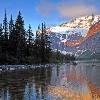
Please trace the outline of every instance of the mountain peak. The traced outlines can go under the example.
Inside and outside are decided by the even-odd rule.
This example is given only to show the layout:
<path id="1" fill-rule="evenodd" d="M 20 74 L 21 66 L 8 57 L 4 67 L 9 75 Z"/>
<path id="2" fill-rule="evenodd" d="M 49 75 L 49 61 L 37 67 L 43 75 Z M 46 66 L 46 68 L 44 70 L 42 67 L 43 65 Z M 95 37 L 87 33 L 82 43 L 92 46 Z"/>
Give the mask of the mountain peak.
<path id="1" fill-rule="evenodd" d="M 100 32 L 100 21 L 98 21 L 98 22 L 92 25 L 89 29 L 89 30 L 85 36 L 80 38 L 79 40 L 71 42 L 69 41 L 64 42 L 65 44 L 65 45 L 73 47 L 74 46 L 75 46 L 79 45 L 83 42 L 88 38 L 93 35 L 96 35 L 94 34 Z"/>
<path id="2" fill-rule="evenodd" d="M 61 52 L 65 52 L 65 54 L 68 53 L 76 54 L 77 56 L 76 52 L 80 54 L 81 51 L 81 53 L 87 50 L 87 46 L 89 48 L 93 43 L 94 48 L 93 51 L 95 48 L 94 43 L 95 45 L 98 41 L 98 37 L 96 40 L 95 35 L 99 35 L 100 30 L 100 15 L 93 15 L 91 16 L 85 16 L 77 18 L 74 19 L 67 23 L 64 23 L 60 25 L 54 26 L 46 30 L 50 33 L 50 39 L 52 43 L 51 47 L 52 47 L 53 50 L 60 50 Z M 89 46 L 86 45 L 89 44 Z M 98 49 L 98 44 L 97 47 Z M 99 34 L 97 34 L 98 32 Z"/>
<path id="3" fill-rule="evenodd" d="M 60 25 L 53 27 L 52 27 L 48 29 L 47 28 L 48 32 L 60 33 L 68 30 L 76 29 L 80 29 L 78 28 L 85 29 L 83 28 L 88 29 L 94 24 L 100 20 L 100 15 L 94 15 L 96 16 L 93 15 L 91 16 L 85 16 L 77 18 L 74 19 L 67 23 L 64 23 Z"/>

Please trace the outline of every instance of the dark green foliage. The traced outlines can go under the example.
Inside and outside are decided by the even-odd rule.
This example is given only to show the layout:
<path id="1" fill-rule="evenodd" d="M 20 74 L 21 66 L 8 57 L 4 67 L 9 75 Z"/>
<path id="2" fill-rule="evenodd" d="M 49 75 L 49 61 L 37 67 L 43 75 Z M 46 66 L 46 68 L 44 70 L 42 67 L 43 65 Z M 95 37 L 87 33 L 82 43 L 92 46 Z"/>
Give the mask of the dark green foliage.
<path id="1" fill-rule="evenodd" d="M 4 36 L 7 41 L 8 39 L 8 27 L 7 16 L 6 11 L 5 9 L 5 14 L 3 22 Z"/>
<path id="2" fill-rule="evenodd" d="M 31 28 L 31 25 L 29 25 L 29 28 L 27 32 L 27 56 L 29 56 L 33 55 L 33 49 L 34 41 L 33 37 L 34 35 Z"/>
<path id="3" fill-rule="evenodd" d="M 20 62 L 22 58 L 26 57 L 25 56 L 26 44 L 26 40 L 25 36 L 26 34 L 24 26 L 24 21 L 22 16 L 21 15 L 20 10 L 15 23 L 15 27 L 16 39 L 15 37 L 16 43 L 16 57 L 17 57 L 19 61 L 17 62 Z"/>
<path id="4" fill-rule="evenodd" d="M 2 24 L 0 24 L 0 54 L 2 54 L 2 50 L 3 42 L 3 31 Z"/>
<path id="5" fill-rule="evenodd" d="M 8 51 L 7 52 L 8 48 L 8 24 L 6 11 L 5 9 L 5 14 L 3 22 L 3 28 L 4 34 L 3 32 L 4 37 L 2 41 L 2 45 L 3 43 L 2 47 L 2 51 L 3 51 L 5 55 L 5 59 L 7 59 Z"/>
<path id="6" fill-rule="evenodd" d="M 45 23 L 42 23 L 41 26 L 39 24 L 38 29 L 36 32 L 36 36 L 35 39 L 32 30 L 31 25 L 29 25 L 29 27 L 27 31 L 25 30 L 24 25 L 24 21 L 20 11 L 19 12 L 17 17 L 15 21 L 15 23 L 13 19 L 11 14 L 11 17 L 9 23 L 8 23 L 6 11 L 5 9 L 5 15 L 4 17 L 3 24 L 4 25 L 0 24 L 0 64 L 31 64 L 38 63 L 36 64 L 42 63 L 42 64 L 46 63 L 55 62 L 62 62 L 66 59 L 67 60 L 74 60 L 74 57 L 73 57 L 69 55 L 66 56 L 57 51 L 57 53 L 55 52 L 51 52 L 51 44 L 49 35 L 46 30 L 46 26 Z"/>
<path id="7" fill-rule="evenodd" d="M 3 35 L 3 31 L 2 24 L 0 24 L 0 39 Z"/>
<path id="8" fill-rule="evenodd" d="M 39 62 L 42 63 L 46 63 L 50 61 L 51 50 L 50 45 L 50 39 L 48 33 L 46 32 L 46 28 L 45 23 L 42 23 L 41 27 L 41 29 L 39 25 L 38 27 L 38 31 L 36 33 L 35 46 L 36 51 L 37 49 L 36 56 L 38 60 L 39 58 Z"/>
<path id="9" fill-rule="evenodd" d="M 66 55 L 61 53 L 61 52 L 57 50 L 56 52 L 52 51 L 50 60 L 52 64 L 53 63 L 64 63 L 65 62 L 66 63 L 72 61 L 76 60 L 75 59 L 75 56 L 74 55 L 66 54 Z"/>
<path id="10" fill-rule="evenodd" d="M 12 14 L 11 17 L 11 18 L 9 22 L 9 33 L 13 33 L 12 32 L 14 28 L 14 22 L 12 18 Z"/>

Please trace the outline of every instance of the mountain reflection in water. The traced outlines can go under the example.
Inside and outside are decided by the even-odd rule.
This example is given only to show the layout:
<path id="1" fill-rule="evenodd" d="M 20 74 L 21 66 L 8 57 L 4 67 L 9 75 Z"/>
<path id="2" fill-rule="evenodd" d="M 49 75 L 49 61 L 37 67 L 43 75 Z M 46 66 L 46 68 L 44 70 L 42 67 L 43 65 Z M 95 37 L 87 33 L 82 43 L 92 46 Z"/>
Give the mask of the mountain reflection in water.
<path id="1" fill-rule="evenodd" d="M 93 62 L 77 62 L 77 64 L 71 63 L 59 65 L 55 65 L 54 63 L 53 67 L 49 66 L 50 67 L 45 67 L 25 70 L 18 70 L 9 72 L 5 72 L 1 73 L 0 78 L 0 100 L 100 100 L 100 62 L 95 62 L 91 61 Z"/>

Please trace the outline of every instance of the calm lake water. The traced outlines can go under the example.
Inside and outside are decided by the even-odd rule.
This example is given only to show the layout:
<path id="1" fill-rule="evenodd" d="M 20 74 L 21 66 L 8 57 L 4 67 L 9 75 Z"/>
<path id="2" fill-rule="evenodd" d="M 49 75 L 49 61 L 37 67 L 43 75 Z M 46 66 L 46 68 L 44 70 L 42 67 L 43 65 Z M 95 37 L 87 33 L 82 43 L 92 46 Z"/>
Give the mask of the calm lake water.
<path id="1" fill-rule="evenodd" d="M 0 73 L 0 100 L 100 100 L 100 61 L 81 61 L 74 63 L 76 62 L 71 63 L 58 65 L 54 64 L 52 66 L 39 68 L 39 67 L 37 68 L 25 70 L 19 70 L 7 72 Z"/>

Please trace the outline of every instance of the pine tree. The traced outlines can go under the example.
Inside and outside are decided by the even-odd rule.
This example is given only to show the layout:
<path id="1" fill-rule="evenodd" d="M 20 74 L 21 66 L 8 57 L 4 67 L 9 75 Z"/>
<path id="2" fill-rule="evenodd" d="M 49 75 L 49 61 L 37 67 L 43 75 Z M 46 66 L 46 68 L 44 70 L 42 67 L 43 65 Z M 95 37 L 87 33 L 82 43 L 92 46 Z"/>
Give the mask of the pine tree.
<path id="1" fill-rule="evenodd" d="M 9 22 L 9 33 L 12 33 L 14 26 L 14 22 L 12 18 L 12 14 Z"/>
<path id="2" fill-rule="evenodd" d="M 0 40 L 3 36 L 3 31 L 2 24 L 0 24 Z"/>
<path id="3" fill-rule="evenodd" d="M 50 39 L 48 33 L 46 31 L 46 25 L 43 23 L 42 23 L 41 28 L 41 30 L 39 26 L 38 29 L 36 36 L 36 44 L 38 48 L 38 52 L 41 62 L 41 63 L 45 63 L 49 62 L 50 54 L 51 51 L 50 46 Z"/>
<path id="4" fill-rule="evenodd" d="M 3 31 L 2 24 L 0 24 L 0 57 L 2 53 L 3 40 Z"/>
<path id="5" fill-rule="evenodd" d="M 14 35 L 15 31 L 14 26 L 14 22 L 12 18 L 12 14 L 9 22 L 9 46 L 8 44 L 9 48 L 10 49 L 8 49 L 10 54 L 13 56 L 15 56 L 16 52 L 15 51 L 16 48 L 15 47 L 14 48 L 15 44 L 14 38 L 15 40 Z"/>
<path id="6" fill-rule="evenodd" d="M 5 14 L 3 22 L 3 30 L 4 32 L 3 31 L 4 35 L 3 43 L 2 50 L 5 55 L 5 56 L 4 60 L 7 61 L 8 57 L 8 36 L 9 38 L 8 33 L 8 24 L 6 11 L 5 9 Z"/>
<path id="7" fill-rule="evenodd" d="M 46 30 L 46 26 L 44 22 L 43 28 L 44 32 L 44 37 L 45 45 L 44 43 L 45 47 L 45 58 L 46 62 L 49 62 L 51 53 L 51 44 L 49 35 Z"/>
<path id="8" fill-rule="evenodd" d="M 36 32 L 36 36 L 34 44 L 34 53 L 35 59 L 35 63 L 41 63 L 41 59 L 40 54 L 41 50 L 40 45 L 41 47 L 40 42 L 41 44 L 40 37 L 40 26 L 39 24 L 38 29 Z"/>
<path id="9" fill-rule="evenodd" d="M 18 39 L 17 41 L 18 37 L 18 33 L 17 35 L 14 25 L 12 30 L 10 30 L 9 41 L 9 49 L 10 55 L 14 56 L 15 58 L 17 54 Z"/>
<path id="10" fill-rule="evenodd" d="M 34 35 L 31 28 L 31 25 L 29 25 L 29 28 L 27 32 L 28 34 L 28 41 L 29 47 L 31 47 L 31 43 L 32 44 L 34 40 L 33 37 Z"/>
<path id="11" fill-rule="evenodd" d="M 34 39 L 33 38 L 34 35 L 31 28 L 31 25 L 29 23 L 29 28 L 27 32 L 28 36 L 27 43 L 28 50 L 27 48 L 28 52 L 28 56 L 32 56 L 33 48 Z"/>
<path id="12" fill-rule="evenodd" d="M 42 22 L 41 33 L 41 53 L 40 51 L 41 55 L 40 53 L 41 57 L 41 63 L 45 63 L 45 59 L 46 61 L 45 56 L 46 56 L 45 53 L 45 39 L 44 34 L 45 36 L 44 30 L 44 26 Z"/>
<path id="13" fill-rule="evenodd" d="M 31 25 L 29 25 L 29 28 L 26 33 L 24 26 L 24 21 L 20 11 L 19 12 L 19 13 L 15 21 L 15 24 L 13 18 L 12 19 L 12 14 L 9 22 L 9 26 L 8 24 L 6 11 L 5 9 L 5 14 L 3 22 L 3 26 L 1 23 L 0 26 L 0 63 L 8 63 L 6 64 L 14 62 L 22 64 L 20 63 L 27 63 L 25 62 L 32 63 L 48 63 L 49 61 L 51 51 L 50 44 L 50 39 L 49 35 L 46 30 L 46 26 L 45 23 L 42 23 L 41 28 L 39 24 L 38 28 L 38 31 L 36 31 L 36 38 L 34 41 L 33 37 L 33 33 L 31 27 Z"/>
<path id="14" fill-rule="evenodd" d="M 5 9 L 5 14 L 3 22 L 4 36 L 7 41 L 8 39 L 8 24 L 6 11 Z"/>
<path id="15" fill-rule="evenodd" d="M 16 41 L 17 45 L 17 54 L 16 54 L 19 61 L 17 62 L 21 62 L 21 60 L 25 57 L 26 45 L 26 34 L 24 26 L 24 21 L 22 15 L 21 17 L 21 13 L 20 10 L 16 20 L 15 25 L 16 37 L 17 35 L 16 39 L 17 43 Z"/>

